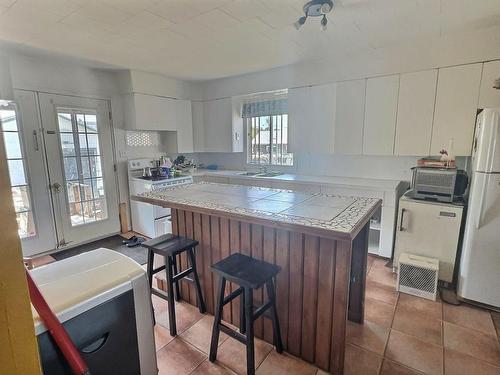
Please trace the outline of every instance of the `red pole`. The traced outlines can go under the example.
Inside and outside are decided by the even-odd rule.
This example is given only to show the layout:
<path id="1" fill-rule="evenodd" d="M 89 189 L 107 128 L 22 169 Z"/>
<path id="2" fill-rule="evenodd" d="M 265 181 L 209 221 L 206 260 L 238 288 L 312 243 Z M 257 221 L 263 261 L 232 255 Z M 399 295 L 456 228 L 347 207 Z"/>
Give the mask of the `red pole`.
<path id="1" fill-rule="evenodd" d="M 71 368 L 74 375 L 90 375 L 90 372 L 86 364 L 63 326 L 50 308 L 27 269 L 26 271 L 30 298 L 33 305 L 47 329 L 53 338 L 66 359 Z"/>

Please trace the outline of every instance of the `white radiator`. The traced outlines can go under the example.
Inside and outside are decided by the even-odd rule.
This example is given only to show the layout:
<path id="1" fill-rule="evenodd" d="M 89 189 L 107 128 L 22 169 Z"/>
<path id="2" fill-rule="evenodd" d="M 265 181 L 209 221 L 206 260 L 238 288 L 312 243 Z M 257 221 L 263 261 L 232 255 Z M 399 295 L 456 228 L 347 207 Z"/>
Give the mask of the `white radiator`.
<path id="1" fill-rule="evenodd" d="M 431 258 L 406 253 L 402 253 L 399 257 L 398 277 L 397 284 L 399 291 L 405 293 L 436 301 L 437 291 L 437 286 L 439 270 L 439 259 Z"/>

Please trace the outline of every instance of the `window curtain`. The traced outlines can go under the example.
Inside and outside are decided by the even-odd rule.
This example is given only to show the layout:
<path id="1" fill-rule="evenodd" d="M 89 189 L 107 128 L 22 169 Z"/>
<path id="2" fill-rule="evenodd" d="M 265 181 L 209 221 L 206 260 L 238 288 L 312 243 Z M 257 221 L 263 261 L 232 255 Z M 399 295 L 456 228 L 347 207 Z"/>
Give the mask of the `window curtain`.
<path id="1" fill-rule="evenodd" d="M 261 101 L 248 102 L 243 104 L 242 111 L 242 117 L 246 118 L 262 116 L 278 115 L 287 114 L 288 112 L 288 101 L 285 97 L 280 99 L 277 99 Z"/>

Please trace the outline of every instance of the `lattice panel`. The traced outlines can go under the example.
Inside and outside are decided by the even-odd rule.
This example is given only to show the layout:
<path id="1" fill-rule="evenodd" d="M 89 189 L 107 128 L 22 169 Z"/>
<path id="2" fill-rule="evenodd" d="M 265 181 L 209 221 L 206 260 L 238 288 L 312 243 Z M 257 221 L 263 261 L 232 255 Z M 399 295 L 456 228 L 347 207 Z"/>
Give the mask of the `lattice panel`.
<path id="1" fill-rule="evenodd" d="M 134 147 L 147 147 L 158 146 L 160 143 L 158 134 L 153 132 L 148 132 L 126 131 L 126 142 L 127 146 Z"/>

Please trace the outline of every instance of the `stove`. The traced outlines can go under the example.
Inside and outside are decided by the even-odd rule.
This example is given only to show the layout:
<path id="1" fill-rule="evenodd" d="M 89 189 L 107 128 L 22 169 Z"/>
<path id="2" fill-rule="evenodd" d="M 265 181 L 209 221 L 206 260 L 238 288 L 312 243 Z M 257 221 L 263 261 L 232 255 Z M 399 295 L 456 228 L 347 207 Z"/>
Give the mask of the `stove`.
<path id="1" fill-rule="evenodd" d="M 142 202 L 130 200 L 132 230 L 136 232 L 151 238 L 159 236 L 167 233 L 171 233 L 171 209 Z M 178 185 L 189 184 L 193 182 L 192 176 L 186 176 L 171 178 L 165 176 L 149 177 L 142 177 L 142 168 L 154 166 L 154 159 L 136 159 L 129 161 L 128 165 L 129 187 L 129 192 L 130 196 Z"/>

